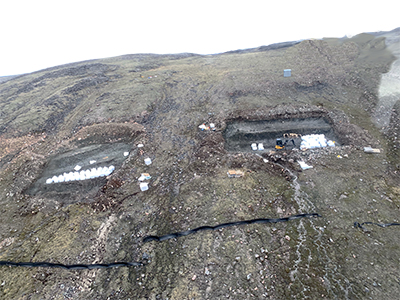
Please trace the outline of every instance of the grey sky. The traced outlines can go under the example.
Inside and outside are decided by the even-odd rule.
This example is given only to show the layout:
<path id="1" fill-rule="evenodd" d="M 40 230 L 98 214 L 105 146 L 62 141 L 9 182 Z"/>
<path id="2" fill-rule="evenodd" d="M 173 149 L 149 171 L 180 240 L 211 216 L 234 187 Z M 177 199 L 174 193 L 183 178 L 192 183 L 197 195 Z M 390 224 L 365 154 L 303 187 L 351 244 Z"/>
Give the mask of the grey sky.
<path id="1" fill-rule="evenodd" d="M 90 59 L 109 57 L 137 53 L 176 53 L 189 52 L 201 54 L 212 54 L 232 50 L 255 47 L 280 42 L 311 38 L 338 37 L 357 34 L 362 32 L 391 30 L 400 26 L 397 9 L 392 0 L 375 2 L 367 1 L 290 1 L 257 1 L 220 1 L 216 0 L 190 1 L 170 0 L 136 1 L 116 0 L 112 1 L 72 0 L 68 1 L 30 0 L 9 0 L 0 4 L 1 43 L 0 48 L 0 76 L 26 73 L 62 64 Z"/>

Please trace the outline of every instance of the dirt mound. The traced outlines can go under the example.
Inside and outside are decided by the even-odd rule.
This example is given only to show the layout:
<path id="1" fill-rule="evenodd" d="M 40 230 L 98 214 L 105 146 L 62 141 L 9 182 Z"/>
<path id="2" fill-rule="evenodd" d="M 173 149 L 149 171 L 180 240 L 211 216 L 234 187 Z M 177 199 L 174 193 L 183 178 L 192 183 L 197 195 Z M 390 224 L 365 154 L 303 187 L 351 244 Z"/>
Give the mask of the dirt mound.
<path id="1" fill-rule="evenodd" d="M 86 145 L 94 143 L 106 143 L 118 141 L 130 141 L 139 135 L 145 132 L 145 130 L 143 126 L 137 123 L 104 123 L 102 124 L 96 124 L 89 126 L 84 127 L 76 132 L 72 141 L 79 145 Z"/>
<path id="2" fill-rule="evenodd" d="M 382 73 L 389 70 L 391 59 L 382 40 L 362 35 L 353 39 L 304 41 L 290 46 L 280 45 L 235 53 L 201 56 L 183 55 L 177 56 L 135 55 L 70 65 L 16 77 L 0 84 L 0 200 L 2 211 L 0 226 L 0 260 L 82 264 L 148 260 L 148 264 L 142 268 L 103 270 L 73 273 L 60 269 L 0 268 L 0 299 L 18 299 L 35 295 L 42 298 L 57 298 L 60 293 L 69 298 L 102 299 L 106 295 L 114 299 L 177 299 L 262 298 L 397 299 L 399 292 L 398 277 L 399 237 L 394 228 L 373 228 L 367 233 L 352 227 L 355 222 L 399 222 L 400 193 L 395 172 L 399 172 L 398 103 L 391 111 L 390 132 L 385 136 L 370 119 L 378 99 L 377 93 Z M 300 150 L 242 152 L 238 150 L 228 151 L 226 146 L 233 141 L 245 140 L 246 148 L 256 135 L 272 139 L 288 130 L 294 133 L 301 128 L 303 135 L 316 130 L 331 134 L 342 146 Z M 323 218 L 296 220 L 292 222 L 231 227 L 158 243 L 142 243 L 144 237 L 150 235 L 161 236 L 200 227 L 260 218 L 281 218 L 302 213 L 319 213 Z M 138 178 L 148 172 L 148 190 L 141 191 Z M 215 123 L 216 130 L 201 130 L 197 127 L 204 122 Z M 378 147 L 381 153 L 373 154 L 364 153 L 362 146 Z M 78 164 L 86 174 L 70 174 Z M 292 77 L 283 77 L 283 69 L 292 69 Z M 236 171 L 243 176 L 231 178 L 228 171 Z M 106 170 L 111 164 L 116 167 L 109 176 Z M 75 179 L 62 182 L 61 174 Z M 148 157 L 153 161 L 149 166 L 143 160 Z M 46 181 L 57 174 L 59 179 Z M 312 167 L 303 171 L 304 163 Z"/>

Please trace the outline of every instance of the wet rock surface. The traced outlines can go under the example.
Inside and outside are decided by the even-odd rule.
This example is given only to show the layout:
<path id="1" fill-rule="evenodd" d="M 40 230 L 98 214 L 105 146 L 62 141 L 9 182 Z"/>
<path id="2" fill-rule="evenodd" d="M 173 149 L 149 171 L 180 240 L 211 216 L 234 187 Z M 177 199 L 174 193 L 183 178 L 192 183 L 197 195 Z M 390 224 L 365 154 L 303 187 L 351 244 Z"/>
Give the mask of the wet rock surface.
<path id="1" fill-rule="evenodd" d="M 118 261 L 144 261 L 146 266 L 100 270 L 75 270 L 0 267 L 0 298 L 11 299 L 262 299 L 374 299 L 378 298 L 397 299 L 400 292 L 398 262 L 400 254 L 398 228 L 369 228 L 365 231 L 353 227 L 354 222 L 372 221 L 378 223 L 399 222 L 400 192 L 398 185 L 398 104 L 393 104 L 388 131 L 382 131 L 372 118 L 379 100 L 378 92 L 382 77 L 396 59 L 382 37 L 363 34 L 350 39 L 311 40 L 274 47 L 215 55 L 134 55 L 72 64 L 21 76 L 0 83 L 0 260 L 79 264 L 108 263 Z M 296 122 L 323 116 L 341 146 L 304 150 L 254 152 L 226 150 L 230 142 L 227 137 L 231 124 L 261 124 L 255 130 L 263 130 L 263 122 Z M 45 177 L 94 161 L 98 164 L 105 156 L 116 168 L 109 176 L 76 183 L 69 182 L 59 190 L 55 184 L 46 191 Z M 160 236 L 204 226 L 260 218 L 282 218 L 303 213 L 318 213 L 323 217 L 272 224 L 253 224 L 203 232 L 161 242 L 142 243 L 144 237 L 152 235 Z M 140 191 L 139 180 L 143 173 L 149 173 L 148 190 Z M 232 169 L 244 172 L 241 178 L 228 178 L 227 172 Z M 381 149 L 380 154 L 366 154 L 362 149 L 367 146 Z M 199 130 L 198 125 L 214 123 L 216 130 Z M 314 168 L 303 171 L 298 162 L 302 161 Z M 292 68 L 292 77 L 283 77 L 283 69 Z M 396 43 L 395 32 L 388 33 L 391 42 Z M 150 158 L 153 163 L 146 165 L 145 158 Z"/>

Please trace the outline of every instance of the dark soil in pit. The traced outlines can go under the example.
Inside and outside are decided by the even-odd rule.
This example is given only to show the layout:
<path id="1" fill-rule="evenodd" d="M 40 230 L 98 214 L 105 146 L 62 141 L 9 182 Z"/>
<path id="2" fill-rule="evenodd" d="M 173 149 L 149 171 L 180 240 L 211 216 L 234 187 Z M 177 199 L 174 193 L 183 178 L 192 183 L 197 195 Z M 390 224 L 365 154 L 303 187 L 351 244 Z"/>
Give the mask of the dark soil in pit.
<path id="1" fill-rule="evenodd" d="M 244 121 L 235 121 L 228 123 L 223 134 L 226 142 L 225 147 L 228 151 L 241 152 L 251 152 L 251 143 L 263 143 L 265 150 L 274 149 L 277 138 L 283 138 L 283 134 L 292 133 L 303 135 L 314 134 L 324 134 L 327 139 L 335 141 L 338 146 L 339 144 L 338 136 L 335 136 L 334 131 L 332 127 L 324 117 L 316 117 L 314 118 L 299 118 L 280 120 Z M 297 149 L 300 146 L 301 138 L 294 138 Z M 293 145 L 289 140 L 288 145 Z"/>
<path id="2" fill-rule="evenodd" d="M 108 167 L 112 165 L 117 169 L 123 162 L 126 158 L 123 153 L 131 150 L 131 145 L 124 143 L 112 143 L 108 144 L 97 144 L 79 148 L 57 155 L 50 160 L 40 178 L 28 189 L 27 194 L 34 195 L 50 195 L 54 193 L 64 194 L 66 200 L 73 194 L 85 193 L 89 190 L 97 191 L 99 187 L 103 185 L 106 181 L 105 177 L 101 177 L 84 180 L 46 184 L 46 180 L 54 176 L 62 175 L 63 173 L 74 172 L 75 166 L 79 165 L 82 170 L 103 167 Z"/>
<path id="3" fill-rule="evenodd" d="M 399 223 L 400 191 L 398 184 L 399 149 L 399 106 L 384 106 L 391 115 L 387 136 L 379 131 L 372 119 L 379 97 L 378 93 L 381 75 L 390 70 L 391 57 L 383 39 L 364 35 L 344 41 L 308 40 L 289 47 L 265 51 L 201 56 L 173 56 L 137 55 L 86 62 L 28 74 L 0 84 L 0 165 L 0 195 L 1 211 L 0 234 L 0 260 L 18 262 L 47 262 L 67 264 L 82 264 L 141 261 L 147 264 L 141 267 L 88 270 L 67 270 L 59 268 L 24 268 L 0 267 L 0 299 L 226 299 L 398 299 L 400 292 L 399 277 L 400 238 L 398 225 L 385 228 L 364 223 L 365 230 L 353 227 L 354 222 Z M 25 192 L 41 182 L 47 189 L 44 179 L 85 161 L 96 160 L 107 157 L 103 145 L 132 144 L 131 153 L 114 172 L 105 179 L 80 181 L 88 186 L 58 184 L 62 191 L 50 190 L 28 196 Z M 301 126 L 290 121 L 322 118 L 331 126 L 335 137 L 325 134 L 343 146 L 303 151 L 250 152 L 252 142 L 264 142 L 266 149 L 274 147 L 275 139 L 287 131 L 301 134 L 312 133 L 311 126 L 322 134 L 325 122 Z M 162 242 L 143 243 L 143 238 L 149 235 L 160 236 L 199 227 L 260 218 L 283 218 L 302 213 L 318 213 L 322 217 L 267 224 L 252 224 L 199 233 Z M 225 145 L 234 142 L 235 136 L 224 130 L 240 121 L 244 124 L 275 124 L 273 129 L 253 128 L 271 134 L 260 138 L 238 136 L 237 141 L 244 140 L 246 152 L 225 151 Z M 140 191 L 138 179 L 141 173 L 150 173 L 148 191 Z M 202 122 L 215 123 L 216 131 L 200 131 L 198 127 Z M 231 169 L 245 172 L 242 178 L 229 178 L 226 173 Z M 366 146 L 381 149 L 379 154 L 363 153 Z M 99 145 L 98 159 L 91 155 L 90 145 Z M 75 161 L 72 155 L 76 149 L 87 153 Z M 303 171 L 297 161 L 303 161 L 314 168 Z M 283 77 L 284 68 L 292 68 L 292 77 Z M 389 80 L 383 91 L 392 92 L 394 87 Z M 124 149 L 113 150 L 122 160 Z M 146 157 L 152 158 L 152 165 L 143 164 Z"/>

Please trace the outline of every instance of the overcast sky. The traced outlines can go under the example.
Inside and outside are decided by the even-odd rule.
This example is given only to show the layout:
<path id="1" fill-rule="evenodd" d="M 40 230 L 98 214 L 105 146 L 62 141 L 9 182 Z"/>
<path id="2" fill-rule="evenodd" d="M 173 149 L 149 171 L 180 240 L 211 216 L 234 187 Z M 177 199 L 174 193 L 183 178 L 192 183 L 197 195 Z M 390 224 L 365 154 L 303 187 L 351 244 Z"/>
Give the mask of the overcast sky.
<path id="1" fill-rule="evenodd" d="M 399 10 L 395 0 L 368 1 L 348 0 L 325 1 L 259 0 L 236 1 L 214 0 L 191 1 L 171 0 L 115 0 L 111 1 L 73 0 L 3 0 L 0 4 L 0 76 L 27 73 L 62 64 L 91 59 L 138 53 L 157 53 L 161 54 L 188 52 L 202 54 L 213 54 L 232 50 L 256 47 L 269 44 L 310 38 L 339 37 L 371 31 L 387 31 L 400 27 Z"/>

